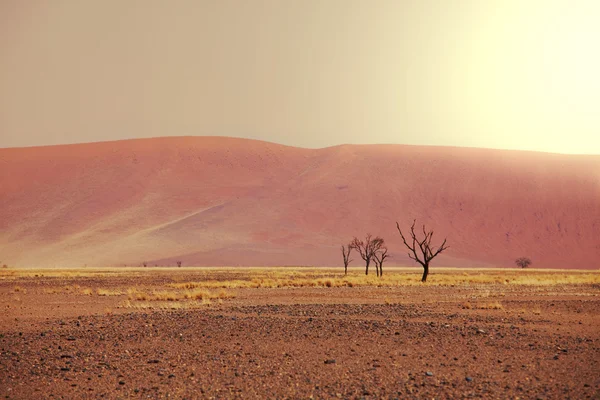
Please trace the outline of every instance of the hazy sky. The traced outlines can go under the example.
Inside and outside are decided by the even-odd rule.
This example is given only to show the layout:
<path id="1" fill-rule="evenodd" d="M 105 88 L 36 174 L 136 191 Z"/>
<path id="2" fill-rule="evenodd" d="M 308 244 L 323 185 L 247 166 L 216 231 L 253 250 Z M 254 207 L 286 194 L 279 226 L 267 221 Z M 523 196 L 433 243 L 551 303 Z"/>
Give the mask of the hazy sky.
<path id="1" fill-rule="evenodd" d="M 600 153 L 600 1 L 596 0 L 436 0 L 271 0 L 51 0 L 0 0 L 0 147 L 23 146 L 176 135 L 222 135 L 254 138 L 305 147 L 321 147 L 344 143 L 395 143 L 510 148 L 570 153 Z"/>

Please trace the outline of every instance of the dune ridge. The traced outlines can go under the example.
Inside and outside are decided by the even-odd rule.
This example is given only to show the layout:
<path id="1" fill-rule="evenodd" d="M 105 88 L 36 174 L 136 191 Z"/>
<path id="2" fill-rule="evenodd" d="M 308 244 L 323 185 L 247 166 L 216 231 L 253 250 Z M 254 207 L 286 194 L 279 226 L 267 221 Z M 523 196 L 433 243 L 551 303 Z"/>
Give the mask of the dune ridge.
<path id="1" fill-rule="evenodd" d="M 413 265 L 407 257 L 395 227 L 395 220 L 407 229 L 414 218 L 434 229 L 437 241 L 447 236 L 450 249 L 439 258 L 438 265 L 457 266 L 512 266 L 516 257 L 529 256 L 539 268 L 600 268 L 600 157 L 483 149 L 395 145 L 343 145 L 320 149 L 296 148 L 254 140 L 218 137 L 171 137 L 69 145 L 0 149 L 0 263 L 17 266 L 106 266 L 147 264 L 174 265 L 178 259 L 187 265 L 338 265 L 341 259 L 339 246 L 355 235 L 361 236 L 368 232 L 385 237 L 392 254 L 390 265 Z M 356 255 L 353 265 L 360 265 Z"/>

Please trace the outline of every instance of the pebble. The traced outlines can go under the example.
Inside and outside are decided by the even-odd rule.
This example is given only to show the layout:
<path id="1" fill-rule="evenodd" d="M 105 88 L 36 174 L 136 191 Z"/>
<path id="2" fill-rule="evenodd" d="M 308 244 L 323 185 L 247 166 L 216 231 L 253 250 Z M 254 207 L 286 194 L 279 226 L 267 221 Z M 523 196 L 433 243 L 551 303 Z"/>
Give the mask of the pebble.
<path id="1" fill-rule="evenodd" d="M 472 382 L 473 380 L 473 378 L 469 376 L 468 376 L 464 379 L 468 382 Z"/>
<path id="2" fill-rule="evenodd" d="M 336 362 L 336 360 L 334 359 L 328 359 L 324 361 L 324 364 L 335 364 Z"/>
<path id="3" fill-rule="evenodd" d="M 433 373 L 429 371 L 428 372 L 427 370 L 426 375 L 431 377 L 432 375 L 433 377 Z"/>

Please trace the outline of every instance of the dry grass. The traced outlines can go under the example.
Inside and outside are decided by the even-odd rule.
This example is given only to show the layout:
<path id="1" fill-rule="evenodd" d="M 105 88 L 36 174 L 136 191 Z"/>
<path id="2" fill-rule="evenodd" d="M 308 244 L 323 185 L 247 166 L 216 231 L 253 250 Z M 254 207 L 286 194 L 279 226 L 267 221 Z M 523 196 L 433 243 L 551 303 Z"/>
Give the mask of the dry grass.
<path id="1" fill-rule="evenodd" d="M 128 289 L 127 290 L 127 295 L 129 300 L 134 300 L 143 301 L 148 300 L 148 296 L 147 293 L 143 292 L 136 288 L 130 288 Z"/>
<path id="2" fill-rule="evenodd" d="M 390 267 L 384 270 L 384 276 L 380 279 L 372 275 L 365 276 L 362 268 L 353 268 L 348 276 L 343 276 L 343 268 L 283 267 L 261 268 L 250 267 L 238 268 L 220 268 L 194 267 L 180 268 L 158 267 L 113 267 L 111 268 L 41 268 L 37 269 L 15 268 L 0 269 L 0 280 L 15 280 L 26 277 L 75 279 L 84 277 L 91 278 L 114 278 L 119 279 L 145 277 L 149 275 L 167 277 L 172 281 L 182 280 L 172 284 L 172 287 L 182 289 L 209 288 L 282 287 L 336 287 L 345 286 L 349 287 L 370 285 L 381 286 L 393 286 L 420 285 L 421 268 L 404 268 Z M 463 285 L 486 284 L 529 285 L 587 284 L 600 284 L 600 271 L 520 269 L 513 268 L 505 269 L 494 268 L 480 269 L 434 268 L 426 285 Z M 184 277 L 191 275 L 199 278 L 188 282 Z"/>
<path id="3" fill-rule="evenodd" d="M 210 300 L 205 299 L 199 302 L 185 301 L 138 301 L 124 300 L 119 307 L 129 309 L 137 309 L 160 310 L 168 310 L 191 309 L 202 307 L 206 306 L 211 304 Z"/>
<path id="4" fill-rule="evenodd" d="M 20 283 L 19 278 L 38 277 L 51 281 L 56 279 L 57 287 L 44 288 L 44 293 L 72 293 L 91 295 L 88 288 L 82 288 L 77 285 L 64 285 L 64 281 L 86 278 L 103 279 L 111 285 L 134 280 L 138 285 L 145 280 L 151 287 L 154 279 L 158 277 L 167 283 L 153 291 L 136 287 L 128 289 L 101 288 L 96 290 L 97 296 L 119 296 L 126 295 L 130 300 L 141 301 L 171 301 L 228 298 L 232 296 L 223 290 L 221 295 L 215 297 L 214 292 L 223 289 L 317 287 L 327 288 L 344 287 L 350 288 L 367 286 L 374 287 L 390 287 L 423 286 L 421 282 L 421 268 L 388 268 L 381 279 L 372 274 L 366 277 L 362 268 L 353 268 L 348 275 L 344 277 L 342 268 L 275 267 L 268 268 L 180 268 L 151 267 L 143 268 L 15 269 L 0 269 L 0 279 Z M 485 297 L 485 285 L 504 285 L 508 291 L 511 286 L 552 286 L 561 285 L 600 284 L 600 271 L 516 269 L 468 269 L 434 268 L 425 286 L 478 287 L 480 297 Z M 25 290 L 19 286 L 15 286 L 14 292 Z"/>
<path id="5" fill-rule="evenodd" d="M 120 296 L 125 294 L 125 292 L 121 290 L 117 289 L 111 289 L 97 288 L 96 292 L 98 296 Z"/>
<path id="6" fill-rule="evenodd" d="M 376 286 L 380 287 L 413 286 L 422 285 L 420 273 L 400 272 L 389 273 L 380 278 L 373 275 L 366 276 L 361 273 L 354 273 L 347 276 L 340 276 L 325 270 L 300 273 L 293 271 L 288 272 L 279 270 L 270 272 L 256 271 L 246 273 L 246 279 L 239 279 L 240 274 L 232 279 L 223 278 L 171 283 L 170 287 L 181 289 L 212 288 L 274 288 L 297 287 L 349 287 Z M 542 286 L 566 284 L 588 284 L 600 283 L 600 273 L 594 272 L 588 272 L 564 273 L 511 270 L 495 271 L 487 274 L 479 270 L 462 272 L 446 271 L 431 274 L 426 285 L 431 286 L 465 286 L 494 284 L 511 285 L 537 285 Z"/>
<path id="7" fill-rule="evenodd" d="M 179 293 L 172 291 L 156 291 L 151 295 L 149 296 L 149 300 L 154 301 L 177 301 L 181 298 Z"/>
<path id="8" fill-rule="evenodd" d="M 236 295 L 223 289 L 217 292 L 212 292 L 206 289 L 182 290 L 184 291 L 168 290 L 143 291 L 137 288 L 131 288 L 127 290 L 128 301 L 168 302 L 175 302 L 185 300 L 194 300 L 201 301 L 208 304 L 212 299 L 227 299 L 236 297 Z"/>

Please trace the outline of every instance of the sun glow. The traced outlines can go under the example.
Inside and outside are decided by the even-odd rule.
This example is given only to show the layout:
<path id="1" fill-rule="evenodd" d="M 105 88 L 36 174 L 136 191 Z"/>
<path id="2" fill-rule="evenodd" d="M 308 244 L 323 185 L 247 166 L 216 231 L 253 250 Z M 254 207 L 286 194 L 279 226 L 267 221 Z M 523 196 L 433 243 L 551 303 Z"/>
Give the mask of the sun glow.
<path id="1" fill-rule="evenodd" d="M 376 7 L 368 0 L 319 0 L 249 2 L 245 0 L 173 2 L 146 0 L 141 8 L 134 2 L 86 2 L 67 0 L 59 2 L 0 2 L 0 133 L 0 147 L 111 140 L 132 137 L 198 135 L 239 136 L 304 147 L 321 147 L 347 143 L 392 143 L 428 145 L 485 147 L 567 153 L 600 154 L 600 0 L 428 0 L 378 1 Z"/>
<path id="2" fill-rule="evenodd" d="M 471 106 L 479 112 L 473 120 L 478 121 L 478 131 L 495 133 L 499 147 L 511 147 L 509 142 L 522 143 L 528 141 L 525 147 L 550 151 L 583 153 L 586 146 L 590 149 L 600 149 L 600 60 L 600 30 L 597 19 L 600 15 L 600 2 L 543 2 L 503 2 L 492 14 L 488 8 L 484 14 L 488 19 L 479 14 L 479 22 L 472 27 L 470 45 L 455 59 L 462 64 L 468 59 L 469 71 L 464 77 L 472 93 Z"/>

